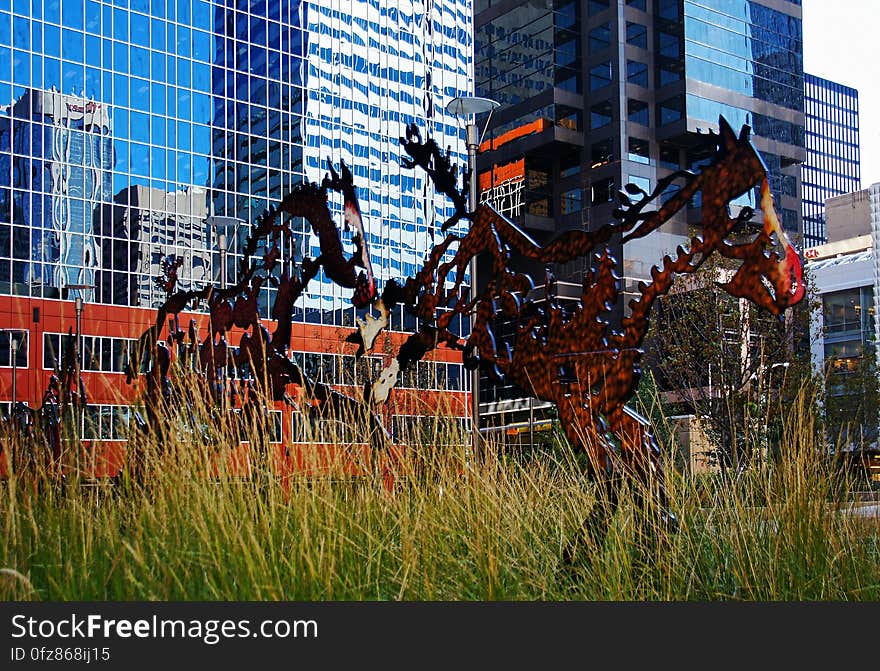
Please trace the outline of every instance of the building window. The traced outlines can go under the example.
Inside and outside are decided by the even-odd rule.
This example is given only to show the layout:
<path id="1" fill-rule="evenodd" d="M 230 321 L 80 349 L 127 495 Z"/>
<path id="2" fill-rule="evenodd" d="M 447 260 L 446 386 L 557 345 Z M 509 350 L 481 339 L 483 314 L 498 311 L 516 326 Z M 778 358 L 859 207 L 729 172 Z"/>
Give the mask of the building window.
<path id="1" fill-rule="evenodd" d="M 596 143 L 591 146 L 591 168 L 596 168 L 611 162 L 613 159 L 613 142 L 610 138 Z"/>
<path id="2" fill-rule="evenodd" d="M 4 331 L 0 332 L 0 367 L 12 367 L 13 359 L 13 352 L 15 352 L 15 363 L 17 368 L 28 368 L 28 331 L 23 330 L 19 331 Z"/>
<path id="3" fill-rule="evenodd" d="M 635 99 L 628 99 L 627 104 L 627 116 L 629 121 L 642 125 L 647 126 L 649 125 L 649 107 L 647 102 Z"/>
<path id="4" fill-rule="evenodd" d="M 582 193 L 581 189 L 577 188 L 565 192 L 561 194 L 561 214 L 568 214 L 582 211 Z"/>
<path id="5" fill-rule="evenodd" d="M 651 191 L 651 183 L 649 179 L 644 177 L 634 175 L 630 175 L 629 179 L 629 183 L 637 187 L 642 190 L 645 194 L 650 195 Z M 642 196 L 637 196 L 635 197 L 639 198 Z"/>
<path id="6" fill-rule="evenodd" d="M 627 82 L 633 84 L 645 87 L 649 87 L 648 74 L 648 67 L 646 64 L 636 61 L 628 60 L 626 65 L 627 69 Z"/>
<path id="7" fill-rule="evenodd" d="M 123 373 L 131 352 L 133 352 L 137 341 L 132 339 L 92 336 L 83 335 L 82 340 L 81 365 L 84 372 Z M 68 347 L 74 347 L 74 337 L 69 337 L 65 334 L 51 333 L 44 333 L 43 340 L 43 368 L 49 370 L 59 370 L 63 365 Z"/>
<path id="8" fill-rule="evenodd" d="M 611 61 L 607 61 L 594 66 L 590 70 L 590 90 L 594 91 L 610 84 L 612 80 L 612 68 Z"/>
<path id="9" fill-rule="evenodd" d="M 658 17 L 669 20 L 679 20 L 681 12 L 680 7 L 680 0 L 657 0 L 655 10 Z"/>
<path id="10" fill-rule="evenodd" d="M 677 34 L 660 31 L 657 33 L 658 41 L 658 51 L 660 56 L 666 57 L 672 59 L 676 59 L 680 58 L 681 49 L 680 45 L 681 39 Z"/>
<path id="11" fill-rule="evenodd" d="M 600 51 L 609 47 L 611 43 L 611 24 L 607 23 L 599 26 L 590 31 L 588 39 L 589 49 L 590 53 L 595 53 Z"/>
<path id="12" fill-rule="evenodd" d="M 824 349 L 824 357 L 830 372 L 841 374 L 849 374 L 853 373 L 858 369 L 860 360 L 864 353 L 864 344 L 859 340 L 851 340 L 849 341 L 825 344 Z"/>
<path id="13" fill-rule="evenodd" d="M 607 178 L 594 182 L 591 188 L 591 205 L 599 205 L 614 201 L 615 197 L 615 183 L 613 178 Z"/>
<path id="14" fill-rule="evenodd" d="M 646 49 L 647 47 L 647 28 L 642 24 L 631 22 L 626 22 L 626 38 L 627 44 Z"/>
<path id="15" fill-rule="evenodd" d="M 631 161 L 644 164 L 650 164 L 649 141 L 633 137 L 628 138 L 628 154 L 627 158 Z"/>
<path id="16" fill-rule="evenodd" d="M 676 65 L 666 64 L 657 68 L 657 76 L 660 87 L 679 81 L 682 77 L 682 69 Z"/>
<path id="17" fill-rule="evenodd" d="M 82 435 L 84 439 L 107 440 L 126 440 L 131 413 L 131 408 L 127 406 L 111 405 L 87 405 L 82 417 Z"/>
<path id="18" fill-rule="evenodd" d="M 588 5 L 588 15 L 591 16 L 595 15 L 609 8 L 609 0 L 589 0 Z"/>
<path id="19" fill-rule="evenodd" d="M 603 101 L 596 104 L 591 107 L 591 129 L 596 129 L 604 126 L 610 124 L 612 117 L 612 106 L 610 101 Z"/>
<path id="20" fill-rule="evenodd" d="M 578 40 L 571 40 L 561 44 L 557 45 L 555 49 L 555 62 L 557 67 L 569 66 L 579 60 L 578 45 Z"/>
<path id="21" fill-rule="evenodd" d="M 658 104 L 658 125 L 663 126 L 681 120 L 684 115 L 684 100 L 682 96 L 678 96 L 669 99 Z"/>
<path id="22" fill-rule="evenodd" d="M 852 331 L 862 331 L 864 326 L 863 322 L 867 321 L 864 308 L 870 309 L 870 303 L 865 307 L 859 287 L 848 290 L 830 293 L 823 295 L 823 312 L 825 334 L 831 334 Z"/>

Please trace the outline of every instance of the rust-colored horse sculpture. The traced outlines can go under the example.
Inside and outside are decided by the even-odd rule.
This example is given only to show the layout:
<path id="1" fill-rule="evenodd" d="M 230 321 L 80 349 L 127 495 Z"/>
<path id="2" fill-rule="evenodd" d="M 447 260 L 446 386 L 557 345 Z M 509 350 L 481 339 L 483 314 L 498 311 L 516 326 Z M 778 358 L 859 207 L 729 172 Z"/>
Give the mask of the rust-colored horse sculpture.
<path id="1" fill-rule="evenodd" d="M 149 385 L 157 407 L 167 383 L 169 354 L 157 341 L 168 316 L 173 316 L 169 342 L 177 342 L 184 355 L 195 356 L 198 337 L 191 323 L 188 339 L 177 324 L 177 314 L 197 299 L 206 301 L 211 313 L 210 330 L 198 356 L 198 368 L 215 389 L 225 361 L 250 362 L 252 380 L 271 398 L 284 401 L 288 384 L 298 384 L 319 403 L 332 407 L 367 405 L 375 448 L 388 443 L 374 408 L 386 401 L 401 372 L 439 345 L 462 351 L 466 367 L 480 366 L 557 406 L 563 430 L 573 445 L 588 452 L 599 478 L 613 483 L 615 474 L 632 476 L 656 486 L 663 501 L 663 479 L 658 449 L 647 421 L 625 406 L 637 387 L 649 314 L 654 301 L 669 292 L 676 275 L 693 273 L 714 253 L 742 263 L 724 289 L 777 315 L 800 300 L 804 292 L 800 259 L 780 227 L 769 190 L 766 168 L 750 141 L 748 126 L 737 136 L 722 117 L 714 158 L 701 172 L 679 171 L 661 180 L 650 195 L 629 184 L 613 221 L 593 231 L 568 231 L 542 247 L 487 204 L 468 213 L 465 203 L 470 174 L 465 174 L 460 189 L 457 169 L 431 138 L 424 142 L 413 125 L 401 141 L 409 157 L 405 167 L 424 169 L 438 190 L 449 197 L 456 211 L 442 227 L 445 232 L 464 221 L 470 225 L 465 235 L 450 233 L 430 251 L 422 270 L 404 282 L 387 281 L 380 296 L 369 260 L 364 228 L 350 172 L 343 165 L 339 173 L 332 170 L 321 185 L 302 184 L 257 221 L 246 243 L 237 284 L 231 288 L 175 292 L 176 263 L 168 263 L 160 281 L 169 295 L 153 326 L 141 338 L 141 360 L 154 381 Z M 408 337 L 379 378 L 367 382 L 361 400 L 349 398 L 308 378 L 289 357 L 293 305 L 322 266 L 330 280 L 353 291 L 352 302 L 358 308 L 371 307 L 378 316 L 368 316 L 347 339 L 359 345 L 359 355 L 372 349 L 392 307 L 399 304 L 419 319 L 420 329 Z M 651 281 L 641 283 L 619 330 L 611 327 L 607 318 L 620 293 L 609 245 L 649 235 L 685 206 L 699 192 L 702 197 L 701 233 L 651 270 Z M 549 299 L 540 306 L 526 299 L 535 279 L 511 267 L 512 254 L 549 266 L 583 258 L 590 260 L 579 304 L 564 309 L 553 298 L 552 277 L 537 278 L 548 286 Z M 320 241 L 321 255 L 315 259 L 281 258 L 291 231 L 283 216 L 306 218 Z M 760 191 L 763 226 L 749 243 L 731 244 L 728 236 L 755 216 L 749 207 L 730 217 L 729 203 L 757 186 Z M 327 193 L 332 190 L 343 194 L 346 228 L 354 229 L 355 254 L 346 258 L 327 204 Z M 476 254 L 491 260 L 489 280 L 483 292 L 472 296 L 463 285 L 466 269 Z M 258 322 L 257 295 L 267 281 L 279 289 L 271 312 L 278 325 L 272 335 Z M 513 348 L 498 348 L 490 326 L 497 317 L 517 323 Z M 475 315 L 474 329 L 465 340 L 449 330 L 455 317 Z M 225 336 L 233 325 L 247 330 L 232 354 Z M 647 208 L 674 184 L 680 188 L 656 210 Z M 260 241 L 266 249 L 262 259 L 253 259 Z"/>
<path id="2" fill-rule="evenodd" d="M 568 231 L 542 247 L 487 204 L 472 213 L 457 212 L 454 219 L 470 219 L 471 227 L 465 236 L 450 235 L 432 250 L 424 268 L 401 288 L 386 289 L 383 302 L 400 301 L 421 320 L 422 327 L 402 347 L 393 368 L 403 369 L 439 343 L 463 350 L 467 366 L 482 366 L 557 407 L 562 426 L 572 445 L 588 450 L 598 471 L 622 469 L 643 479 L 653 476 L 662 488 L 659 453 L 647 421 L 625 405 L 637 388 L 650 309 L 656 300 L 669 292 L 676 274 L 692 274 L 714 252 L 742 263 L 725 289 L 734 296 L 746 298 L 775 315 L 798 302 L 804 294 L 801 260 L 780 226 L 771 198 L 765 166 L 749 140 L 749 128 L 744 126 L 738 138 L 722 117 L 716 152 L 712 162 L 698 174 L 682 170 L 660 180 L 652 195 L 630 185 L 614 221 L 594 231 Z M 689 249 L 678 247 L 676 258 L 665 257 L 660 267 L 653 267 L 651 282 L 642 282 L 619 331 L 612 329 L 605 317 L 618 300 L 619 287 L 608 245 L 619 236 L 622 243 L 650 234 L 685 206 L 699 191 L 702 196 L 701 233 L 690 241 Z M 564 310 L 551 296 L 542 308 L 525 300 L 534 280 L 510 267 L 512 253 L 543 264 L 561 264 L 580 257 L 589 257 L 592 269 L 585 276 L 580 304 Z M 737 217 L 730 217 L 729 203 L 755 187 L 760 188 L 763 228 L 748 244 L 730 244 L 728 236 L 755 215 L 751 208 L 743 208 Z M 461 287 L 466 267 L 478 253 L 491 259 L 490 279 L 484 291 L 470 299 Z M 422 143 L 413 127 L 404 142 L 415 164 L 436 173 L 445 159 L 434 144 Z M 497 317 L 517 323 L 513 349 L 497 347 L 490 326 Z M 457 314 L 476 316 L 473 332 L 464 344 L 448 329 Z M 658 210 L 645 211 L 675 182 L 683 184 Z M 452 248 L 456 250 L 451 261 L 441 261 Z M 373 392 L 383 398 L 388 385 Z M 643 196 L 634 203 L 629 196 L 638 194 Z"/>

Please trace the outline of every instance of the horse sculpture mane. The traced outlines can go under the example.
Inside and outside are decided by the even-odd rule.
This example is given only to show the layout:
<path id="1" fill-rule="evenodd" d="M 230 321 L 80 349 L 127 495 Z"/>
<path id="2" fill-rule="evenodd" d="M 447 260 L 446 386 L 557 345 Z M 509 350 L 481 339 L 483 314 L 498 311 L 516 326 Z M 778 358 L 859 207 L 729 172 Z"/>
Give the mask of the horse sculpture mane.
<path id="1" fill-rule="evenodd" d="M 197 367 L 223 404 L 217 371 L 230 354 L 227 334 L 233 326 L 246 330 L 232 356 L 236 362 L 250 362 L 253 383 L 271 399 L 285 400 L 289 384 L 299 384 L 310 397 L 332 409 L 344 406 L 366 409 L 374 448 L 389 442 L 375 409 L 387 400 L 401 372 L 441 345 L 462 352 L 466 368 L 481 367 L 557 407 L 563 429 L 573 445 L 589 452 L 597 472 L 606 474 L 621 469 L 638 478 L 663 482 L 659 453 L 647 421 L 625 406 L 638 385 L 651 305 L 671 289 L 675 276 L 694 273 L 712 253 L 741 262 L 738 271 L 723 287 L 734 296 L 746 298 L 777 316 L 804 295 L 800 258 L 780 227 L 773 205 L 765 167 L 749 139 L 750 129 L 745 125 L 738 137 L 722 117 L 714 157 L 700 172 L 678 171 L 660 180 L 650 195 L 629 184 L 612 221 L 593 231 L 567 231 L 543 247 L 487 204 L 467 212 L 465 196 L 471 176 L 465 172 L 460 189 L 457 169 L 431 138 L 424 142 L 414 125 L 400 141 L 409 156 L 404 167 L 424 169 L 438 190 L 448 196 L 456 209 L 442 230 L 464 223 L 470 224 L 465 234 L 450 233 L 429 251 L 422 270 L 404 281 L 387 281 L 380 295 L 371 267 L 365 232 L 350 171 L 343 164 L 339 173 L 332 169 L 321 185 L 303 183 L 257 221 L 246 242 L 237 284 L 224 290 L 208 286 L 198 291 L 176 292 L 176 262 L 170 261 L 159 281 L 169 295 L 154 324 L 140 339 L 140 353 L 128 371 L 133 379 L 141 367 L 152 379 L 149 390 L 157 407 L 166 391 L 171 352 L 157 340 L 169 315 L 172 319 L 167 341 L 178 344 L 186 356 L 196 357 L 198 335 L 192 323 L 187 334 L 178 326 L 177 315 L 197 300 L 208 302 L 211 327 L 201 346 Z M 368 380 L 360 398 L 348 397 L 307 377 L 289 357 L 294 304 L 321 268 L 334 283 L 351 290 L 354 306 L 373 310 L 346 339 L 358 345 L 358 356 L 372 350 L 392 308 L 398 304 L 419 320 L 420 328 L 403 342 L 377 380 Z M 609 245 L 647 236 L 687 205 L 698 192 L 702 195 L 701 233 L 651 270 L 651 281 L 641 283 L 618 330 L 611 327 L 607 316 L 621 294 Z M 537 278 L 547 286 L 548 300 L 541 306 L 526 298 L 536 279 L 511 267 L 512 254 L 546 266 L 582 259 L 590 261 L 579 303 L 565 309 L 554 298 L 552 277 Z M 284 217 L 305 217 L 320 240 L 321 255 L 316 259 L 283 257 L 292 232 Z M 754 217 L 754 211 L 747 207 L 731 218 L 728 204 L 757 186 L 760 190 L 763 225 L 749 242 L 735 245 L 728 237 Z M 329 190 L 343 194 L 346 227 L 354 230 L 355 253 L 347 259 L 326 201 Z M 479 254 L 490 260 L 489 283 L 476 296 L 463 284 L 468 265 Z M 271 314 L 277 326 L 271 335 L 258 320 L 257 295 L 267 282 L 278 288 Z M 517 324 L 513 348 L 499 347 L 490 327 L 496 316 Z M 475 315 L 472 332 L 464 340 L 450 330 L 453 318 Z M 680 189 L 656 209 L 649 209 L 674 183 Z M 262 259 L 253 258 L 261 241 L 266 249 Z"/>

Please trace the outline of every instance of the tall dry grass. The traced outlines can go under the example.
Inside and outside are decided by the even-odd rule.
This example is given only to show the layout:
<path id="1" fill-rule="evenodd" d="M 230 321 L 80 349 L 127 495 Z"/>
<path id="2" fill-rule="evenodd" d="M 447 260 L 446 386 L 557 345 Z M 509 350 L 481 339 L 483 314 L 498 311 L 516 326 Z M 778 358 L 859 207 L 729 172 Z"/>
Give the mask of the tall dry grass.
<path id="1" fill-rule="evenodd" d="M 0 597 L 7 599 L 78 600 L 535 600 L 880 599 L 879 523 L 836 512 L 848 489 L 813 444 L 814 431 L 805 405 L 794 408 L 788 420 L 779 462 L 754 469 L 741 476 L 694 479 L 672 472 L 668 475 L 671 504 L 680 524 L 673 532 L 627 491 L 603 541 L 582 546 L 570 565 L 561 558 L 595 503 L 593 487 L 578 458 L 563 444 L 520 460 L 489 444 L 478 455 L 437 432 L 432 441 L 412 445 L 395 459 L 366 459 L 360 475 L 352 475 L 342 446 L 337 460 L 317 459 L 311 474 L 279 479 L 266 438 L 251 434 L 250 472 L 226 469 L 232 427 L 202 406 L 175 402 L 167 410 L 163 445 L 150 435 L 131 440 L 142 461 L 140 475 L 114 484 L 85 482 L 72 472 L 62 492 L 45 473 L 29 471 L 6 479 L 0 489 L 0 517 L 5 541 L 0 548 Z M 387 488 L 387 469 L 394 470 L 395 487 Z"/>

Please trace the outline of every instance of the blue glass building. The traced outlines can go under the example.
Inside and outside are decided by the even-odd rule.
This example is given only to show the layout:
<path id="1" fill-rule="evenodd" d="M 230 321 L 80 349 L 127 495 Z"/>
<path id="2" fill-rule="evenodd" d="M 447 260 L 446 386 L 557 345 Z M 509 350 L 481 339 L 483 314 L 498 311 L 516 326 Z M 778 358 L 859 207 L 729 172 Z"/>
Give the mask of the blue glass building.
<path id="1" fill-rule="evenodd" d="M 824 244 L 827 240 L 825 200 L 861 189 L 858 91 L 853 88 L 806 73 L 805 81 L 806 145 L 807 157 L 802 167 L 803 196 L 804 244 L 806 248 Z"/>
<path id="2" fill-rule="evenodd" d="M 411 122 L 452 152 L 453 161 L 466 165 L 463 123 L 445 110 L 450 99 L 473 92 L 472 4 L 465 0 L 108 0 L 0 0 L 0 296 L 26 297 L 37 308 L 59 313 L 67 308 L 35 302 L 81 296 L 90 304 L 153 308 L 165 298 L 154 282 L 164 256 L 180 256 L 179 287 L 197 288 L 220 279 L 218 233 L 227 234 L 227 274 L 231 280 L 249 223 L 302 180 L 321 181 L 329 163 L 347 162 L 354 174 L 378 282 L 413 274 L 436 239 L 439 224 L 452 213 L 448 201 L 435 193 L 423 174 L 402 168 L 400 139 Z M 294 318 L 310 327 L 354 325 L 355 313 L 348 296 L 321 274 L 310 284 Z M 296 255 L 317 256 L 318 242 L 302 221 L 297 223 Z M 461 364 L 450 361 L 438 377 L 462 392 Z M 131 322 L 119 319 L 114 337 L 133 337 Z M 415 326 L 399 310 L 392 317 L 392 329 Z M 341 224 L 341 201 L 331 202 Z M 261 305 L 267 318 L 272 295 Z M 30 360 L 48 360 L 36 349 Z M 343 238 L 348 253 L 354 250 L 348 237 Z"/>
<path id="3" fill-rule="evenodd" d="M 719 114 L 723 114 L 735 129 L 746 123 L 751 126 L 755 144 L 768 168 L 771 189 L 783 227 L 796 238 L 801 236 L 801 191 L 799 165 L 805 158 L 803 49 L 800 2 L 763 2 L 751 0 L 684 0 L 680 12 L 676 2 L 659 2 L 657 46 L 661 59 L 657 72 L 659 87 L 683 77 L 685 91 L 668 98 L 658 95 L 657 114 L 659 127 L 680 125 L 686 118 L 687 132 L 716 127 Z M 683 70 L 678 70 L 669 57 L 683 52 Z M 742 203 L 756 207 L 758 197 L 753 194 Z M 690 166 L 700 164 L 700 157 L 691 157 Z"/>
<path id="4" fill-rule="evenodd" d="M 207 232 L 213 217 L 244 226 L 302 179 L 320 180 L 329 160 L 353 166 L 381 278 L 413 272 L 433 238 L 433 227 L 448 211 L 448 204 L 435 198 L 423 176 L 401 170 L 399 138 L 413 121 L 444 145 L 461 151 L 462 130 L 445 109 L 446 101 L 472 89 L 470 4 L 461 1 L 388 3 L 372 0 L 320 3 L 256 0 L 117 0 L 111 4 L 92 0 L 0 0 L 0 100 L 6 107 L 2 152 L 4 196 L 11 188 L 19 196 L 3 199 L 2 221 L 13 222 L 13 208 L 29 210 L 17 224 L 36 230 L 73 230 L 84 242 L 69 245 L 63 263 L 92 268 L 131 259 L 125 254 L 104 254 L 95 239 L 113 237 L 125 228 L 91 221 L 105 211 L 98 204 L 121 206 L 120 197 L 138 187 L 207 198 L 189 212 L 205 211 Z M 100 188 L 71 177 L 93 200 L 68 191 L 67 197 L 87 204 L 70 209 L 71 222 L 50 224 L 42 204 L 27 194 L 46 193 L 40 183 L 22 182 L 10 166 L 38 158 L 54 164 L 79 166 Z M 42 112 L 24 113 L 28 101 L 57 91 L 72 108 L 93 106 L 101 111 L 102 121 L 76 136 L 80 154 L 43 156 L 44 148 L 60 143 L 47 129 L 60 127 Z M 68 283 L 94 283 L 93 272 L 43 271 L 43 296 L 56 296 Z M 22 279 L 11 275 L 12 247 L 0 245 L 0 281 L 9 287 Z M 21 259 L 30 264 L 61 263 L 60 253 L 49 242 L 36 246 L 39 258 Z M 313 296 L 327 313 L 341 308 L 321 288 Z M 118 274 L 139 271 L 131 266 L 102 269 Z M 215 238 L 207 233 L 197 244 L 212 246 Z M 315 241 L 303 241 L 306 253 Z M 117 295 L 112 289 L 96 294 Z M 130 296 L 133 305 L 144 299 Z M 180 213 L 164 211 L 171 219 Z"/>

